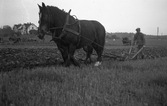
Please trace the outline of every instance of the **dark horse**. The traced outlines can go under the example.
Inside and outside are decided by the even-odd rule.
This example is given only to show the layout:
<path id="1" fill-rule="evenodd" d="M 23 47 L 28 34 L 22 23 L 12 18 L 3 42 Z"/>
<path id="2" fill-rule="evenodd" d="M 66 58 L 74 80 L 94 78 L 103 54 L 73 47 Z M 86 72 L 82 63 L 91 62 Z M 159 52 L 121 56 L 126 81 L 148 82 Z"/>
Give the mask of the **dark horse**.
<path id="1" fill-rule="evenodd" d="M 93 47 L 97 54 L 98 55 L 96 64 L 94 65 L 98 65 L 101 64 L 102 59 L 102 55 L 105 42 L 105 29 L 103 25 L 96 21 L 82 20 L 78 20 L 74 18 L 74 17 L 70 15 L 70 10 L 69 13 L 67 13 L 62 10 L 59 9 L 59 8 L 51 6 L 45 6 L 44 2 L 43 4 L 42 2 L 42 6 L 38 5 L 40 10 L 39 15 L 39 35 L 38 37 L 42 39 L 43 38 L 45 33 L 51 32 L 53 41 L 55 41 L 60 51 L 65 62 L 66 66 L 69 66 L 71 62 L 72 61 L 75 66 L 80 66 L 80 65 L 74 57 L 75 50 L 78 49 L 85 47 L 89 48 L 88 49 L 87 55 L 91 55 L 91 54 L 93 50 Z"/>

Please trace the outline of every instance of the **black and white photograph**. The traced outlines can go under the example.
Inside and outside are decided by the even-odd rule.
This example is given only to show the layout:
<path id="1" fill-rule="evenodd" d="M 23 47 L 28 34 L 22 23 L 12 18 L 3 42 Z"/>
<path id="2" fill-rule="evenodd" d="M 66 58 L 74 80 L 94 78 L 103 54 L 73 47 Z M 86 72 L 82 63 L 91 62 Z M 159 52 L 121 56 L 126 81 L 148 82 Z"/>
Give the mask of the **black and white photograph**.
<path id="1" fill-rule="evenodd" d="M 167 21 L 167 0 L 0 0 L 0 106 L 167 106 Z"/>

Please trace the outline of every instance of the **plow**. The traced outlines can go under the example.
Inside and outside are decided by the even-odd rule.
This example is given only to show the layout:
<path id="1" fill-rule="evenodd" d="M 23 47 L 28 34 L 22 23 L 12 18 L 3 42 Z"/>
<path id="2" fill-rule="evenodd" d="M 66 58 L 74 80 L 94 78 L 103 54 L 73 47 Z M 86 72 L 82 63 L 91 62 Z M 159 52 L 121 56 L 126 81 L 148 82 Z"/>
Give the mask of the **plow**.
<path id="1" fill-rule="evenodd" d="M 127 52 L 123 52 L 119 55 L 114 53 L 104 53 L 107 51 L 103 51 L 105 52 L 101 55 L 106 58 L 110 58 L 111 60 L 111 58 L 115 60 L 124 61 L 134 60 L 138 55 L 140 53 L 141 53 L 145 46 L 144 46 L 136 52 L 135 53 L 133 49 L 135 48 L 132 46 L 131 46 L 128 52 L 127 54 Z M 94 52 L 92 55 L 96 55 Z"/>

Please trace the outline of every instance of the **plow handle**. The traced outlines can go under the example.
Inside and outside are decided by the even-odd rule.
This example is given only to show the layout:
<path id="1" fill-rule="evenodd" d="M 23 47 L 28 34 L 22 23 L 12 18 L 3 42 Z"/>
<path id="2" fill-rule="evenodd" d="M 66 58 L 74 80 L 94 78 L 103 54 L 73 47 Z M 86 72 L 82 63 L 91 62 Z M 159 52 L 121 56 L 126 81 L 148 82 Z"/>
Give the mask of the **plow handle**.
<path id="1" fill-rule="evenodd" d="M 135 58 L 143 49 L 145 46 L 143 46 L 131 59 Z"/>
<path id="2" fill-rule="evenodd" d="M 129 55 L 131 53 L 133 46 L 132 44 L 129 51 Z"/>

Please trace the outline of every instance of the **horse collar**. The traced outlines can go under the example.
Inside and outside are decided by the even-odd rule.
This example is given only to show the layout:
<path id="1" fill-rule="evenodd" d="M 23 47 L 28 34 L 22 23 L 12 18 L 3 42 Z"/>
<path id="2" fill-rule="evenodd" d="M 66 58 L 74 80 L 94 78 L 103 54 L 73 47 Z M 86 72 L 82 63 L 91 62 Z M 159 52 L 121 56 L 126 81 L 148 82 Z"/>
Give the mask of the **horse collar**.
<path id="1" fill-rule="evenodd" d="M 79 45 L 80 39 L 81 33 L 80 35 L 81 31 L 81 27 L 80 22 L 77 18 L 76 22 L 75 22 L 71 24 L 67 23 L 69 22 L 69 18 L 71 10 L 72 9 L 70 9 L 67 15 L 64 26 L 63 27 L 59 27 L 51 28 L 49 29 L 55 29 L 56 30 L 62 28 L 63 28 L 62 31 L 62 32 L 59 37 L 57 37 L 53 36 L 53 40 L 54 38 L 57 39 L 62 39 L 67 33 L 68 32 L 72 33 L 78 36 L 79 36 L 78 43 Z M 66 27 L 68 26 L 76 24 L 74 23 L 78 23 L 79 28 L 79 32 L 76 31 Z"/>

